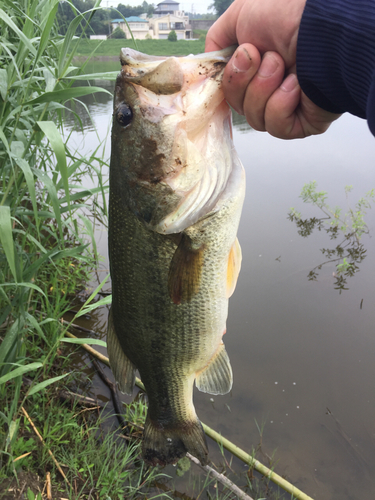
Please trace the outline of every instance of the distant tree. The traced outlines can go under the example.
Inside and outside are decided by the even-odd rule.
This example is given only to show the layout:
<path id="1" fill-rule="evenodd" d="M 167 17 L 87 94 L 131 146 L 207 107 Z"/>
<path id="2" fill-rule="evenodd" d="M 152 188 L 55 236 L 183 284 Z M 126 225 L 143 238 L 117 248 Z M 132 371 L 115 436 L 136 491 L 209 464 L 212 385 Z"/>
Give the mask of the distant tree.
<path id="1" fill-rule="evenodd" d="M 58 29 L 60 34 L 64 35 L 70 23 L 78 14 L 83 13 L 93 8 L 95 4 L 95 0 L 72 0 L 69 2 L 59 2 L 57 16 Z M 95 34 L 108 34 L 109 30 L 109 10 L 105 9 L 98 9 L 91 18 L 90 25 L 86 31 L 86 35 Z M 77 34 L 80 34 L 85 23 L 83 20 L 81 24 L 77 29 Z M 84 18 L 88 19 L 92 13 L 87 13 Z"/>
<path id="2" fill-rule="evenodd" d="M 142 6 L 143 10 L 144 11 L 142 12 L 147 14 L 147 17 L 152 17 L 155 10 L 155 8 L 153 4 L 149 4 L 147 1 L 143 1 Z"/>
<path id="3" fill-rule="evenodd" d="M 173 29 L 168 35 L 168 40 L 173 42 L 177 41 L 177 35 L 175 31 Z"/>
<path id="4" fill-rule="evenodd" d="M 124 17 L 138 16 L 145 12 L 150 17 L 155 10 L 153 5 L 144 0 L 143 3 L 135 7 L 128 5 L 119 4 L 116 9 L 99 8 L 95 13 L 90 21 L 90 25 L 86 31 L 86 35 L 95 34 L 108 34 L 110 31 L 110 20 L 121 17 L 119 13 Z M 70 22 L 80 13 L 83 13 L 93 8 L 95 4 L 95 0 L 68 0 L 59 2 L 57 17 L 59 33 L 63 35 L 65 34 Z M 77 34 L 80 34 L 85 23 L 83 21 L 77 29 Z M 86 20 L 91 14 L 86 14 Z"/>
<path id="5" fill-rule="evenodd" d="M 143 11 L 142 6 L 133 6 L 121 4 L 118 4 L 117 9 L 125 18 L 133 16 L 138 16 L 143 13 Z M 118 18 L 118 12 L 115 11 L 115 17 Z"/>
<path id="6" fill-rule="evenodd" d="M 189 19 L 208 20 L 216 20 L 217 16 L 214 14 L 201 14 L 197 13 L 185 12 L 185 16 L 186 14 L 189 18 Z"/>
<path id="7" fill-rule="evenodd" d="M 147 1 L 143 1 L 143 3 L 137 6 L 124 5 L 120 3 L 117 7 L 117 12 L 115 9 L 111 9 L 111 18 L 119 18 L 118 10 L 124 17 L 139 16 L 144 13 L 145 13 L 150 17 L 153 13 L 155 9 L 153 5 L 148 3 Z"/>
<path id="8" fill-rule="evenodd" d="M 117 27 L 113 32 L 111 36 L 111 38 L 120 39 L 126 39 L 126 33 L 119 27 Z"/>
<path id="9" fill-rule="evenodd" d="M 233 2 L 235 0 L 213 0 L 213 3 L 207 8 L 214 10 L 218 16 L 221 16 L 228 8 Z"/>

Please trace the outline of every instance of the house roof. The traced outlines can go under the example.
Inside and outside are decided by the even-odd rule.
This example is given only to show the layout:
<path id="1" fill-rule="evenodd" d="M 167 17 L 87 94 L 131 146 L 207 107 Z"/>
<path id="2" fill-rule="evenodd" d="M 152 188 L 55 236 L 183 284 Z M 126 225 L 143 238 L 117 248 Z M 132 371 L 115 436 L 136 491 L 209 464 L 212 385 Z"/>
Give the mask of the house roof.
<path id="1" fill-rule="evenodd" d="M 137 16 L 131 16 L 125 19 L 127 20 L 125 21 L 130 22 L 140 22 L 145 23 L 146 21 L 146 20 L 141 18 Z"/>
<path id="2" fill-rule="evenodd" d="M 140 22 L 145 23 L 146 21 L 146 20 L 136 16 L 131 16 L 126 18 L 125 18 L 128 23 L 131 22 Z M 115 19 L 111 20 L 111 23 L 120 23 L 125 21 L 121 18 L 117 19 Z"/>
<path id="3" fill-rule="evenodd" d="M 175 5 L 179 5 L 179 2 L 177 2 L 173 0 L 164 0 L 164 1 L 157 4 L 157 6 L 164 5 L 174 4 Z"/>

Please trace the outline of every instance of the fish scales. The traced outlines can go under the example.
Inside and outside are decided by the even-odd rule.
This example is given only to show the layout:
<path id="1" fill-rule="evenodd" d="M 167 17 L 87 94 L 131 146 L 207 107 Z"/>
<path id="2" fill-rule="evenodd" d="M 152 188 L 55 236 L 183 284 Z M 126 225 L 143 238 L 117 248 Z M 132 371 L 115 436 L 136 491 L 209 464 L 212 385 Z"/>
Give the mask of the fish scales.
<path id="1" fill-rule="evenodd" d="M 207 463 L 207 447 L 203 431 L 193 405 L 193 380 L 200 390 L 216 394 L 229 392 L 232 382 L 231 367 L 222 342 L 225 331 L 229 296 L 232 292 L 238 275 L 241 257 L 236 235 L 244 194 L 244 176 L 242 166 L 233 148 L 230 135 L 230 113 L 220 87 L 223 69 L 231 51 L 184 58 L 153 58 L 128 49 L 122 49 L 123 69 L 116 83 L 110 177 L 109 248 L 113 295 L 108 332 L 108 351 L 112 369 L 122 391 L 131 393 L 137 368 L 146 388 L 149 403 L 142 448 L 144 460 L 152 465 L 174 463 L 188 451 L 197 457 L 203 464 Z M 206 109 L 209 105 L 213 108 L 198 118 L 194 109 Z M 211 128 L 216 134 L 213 142 Z"/>

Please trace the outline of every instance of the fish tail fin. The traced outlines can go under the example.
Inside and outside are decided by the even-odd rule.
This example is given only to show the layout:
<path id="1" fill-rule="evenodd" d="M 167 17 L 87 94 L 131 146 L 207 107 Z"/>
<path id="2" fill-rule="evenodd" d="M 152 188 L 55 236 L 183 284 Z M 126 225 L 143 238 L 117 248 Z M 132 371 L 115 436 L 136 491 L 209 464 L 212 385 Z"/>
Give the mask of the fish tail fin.
<path id="1" fill-rule="evenodd" d="M 159 465 L 163 466 L 169 464 L 174 464 L 188 452 L 200 460 L 202 465 L 206 465 L 208 461 L 208 450 L 205 435 L 201 424 L 198 419 L 192 422 L 185 422 L 168 426 L 161 424 L 157 424 L 147 417 L 143 437 L 142 450 L 143 458 L 147 464 L 154 466 Z"/>

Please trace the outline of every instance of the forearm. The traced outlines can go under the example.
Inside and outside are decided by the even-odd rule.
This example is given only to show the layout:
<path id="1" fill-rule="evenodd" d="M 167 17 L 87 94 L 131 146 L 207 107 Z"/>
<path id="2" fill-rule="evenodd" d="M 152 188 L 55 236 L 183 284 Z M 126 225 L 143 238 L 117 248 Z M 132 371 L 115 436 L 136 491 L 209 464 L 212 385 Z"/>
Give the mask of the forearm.
<path id="1" fill-rule="evenodd" d="M 297 45 L 297 76 L 302 89 L 313 102 L 325 110 L 335 113 L 349 112 L 353 114 L 367 119 L 371 131 L 375 136 L 375 0 L 307 0 L 300 27 Z"/>

